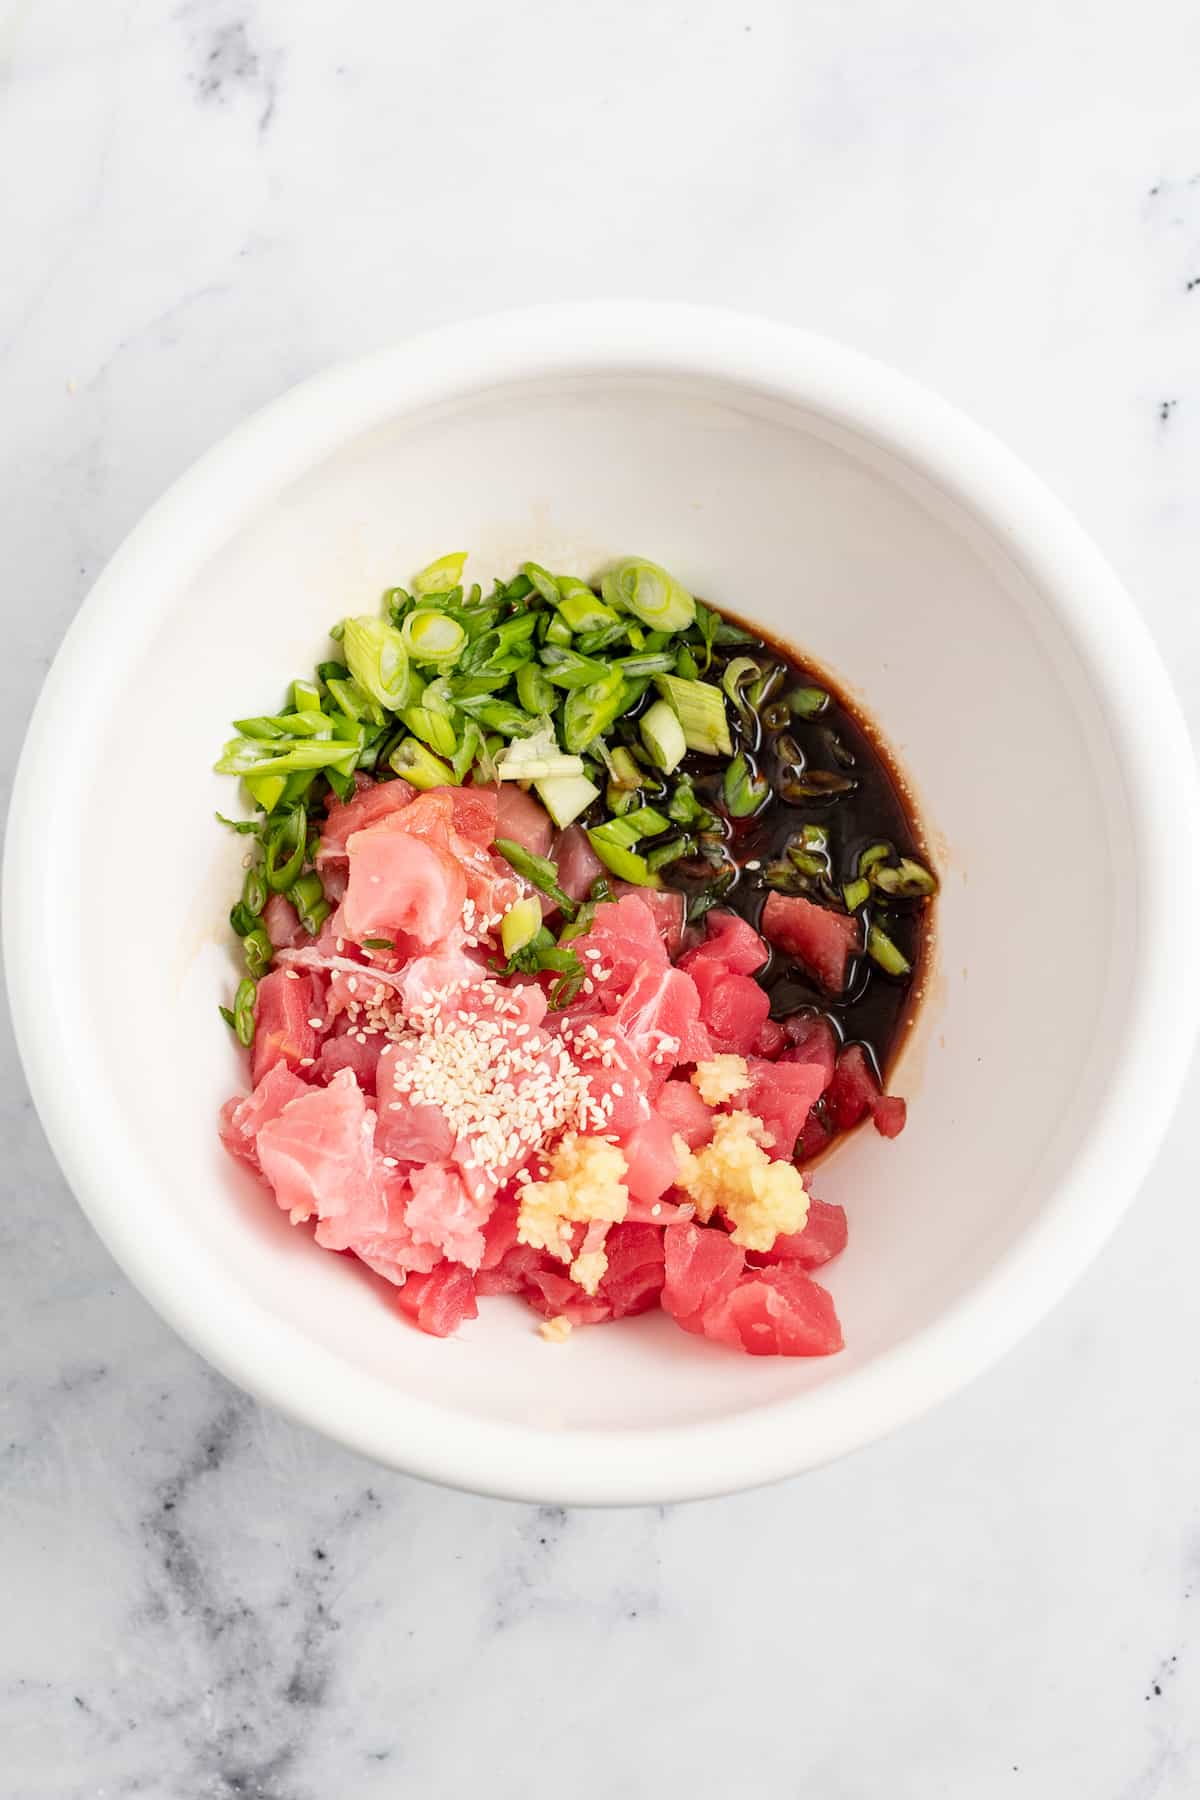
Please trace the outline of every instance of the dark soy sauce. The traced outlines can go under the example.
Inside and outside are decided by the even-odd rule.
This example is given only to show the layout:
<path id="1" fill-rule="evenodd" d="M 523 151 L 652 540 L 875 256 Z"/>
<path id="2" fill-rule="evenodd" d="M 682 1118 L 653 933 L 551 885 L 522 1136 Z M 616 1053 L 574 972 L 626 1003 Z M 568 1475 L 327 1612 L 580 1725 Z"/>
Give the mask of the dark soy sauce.
<path id="1" fill-rule="evenodd" d="M 740 914 L 757 930 L 768 894 L 767 865 L 780 863 L 804 825 L 820 826 L 828 834 L 829 876 L 825 883 L 798 877 L 789 890 L 844 913 L 841 888 L 858 874 L 858 858 L 870 846 L 883 841 L 929 868 L 930 860 L 898 775 L 871 726 L 822 670 L 801 661 L 784 647 L 755 633 L 753 642 L 716 647 L 704 680 L 719 684 L 729 663 L 739 655 L 784 668 L 766 704 L 749 723 L 729 708 L 735 753 L 743 749 L 771 783 L 771 796 L 752 818 L 730 818 L 721 793 L 726 760 L 690 752 L 673 778 L 688 774 L 703 805 L 716 814 L 730 883 L 716 904 Z M 813 1010 L 829 1017 L 842 1041 L 864 1043 L 884 1078 L 893 1062 L 920 993 L 931 901 L 873 897 L 859 915 L 866 925 L 879 922 L 912 967 L 909 975 L 889 975 L 864 953 L 854 957 L 844 995 L 832 1000 L 796 961 L 776 949 L 758 979 L 771 995 L 771 1016 L 780 1021 Z M 662 870 L 664 882 L 702 908 L 717 871 L 697 857 Z M 849 783 L 843 790 L 789 800 L 780 794 L 794 749 L 800 750 L 801 780 L 813 770 Z M 786 696 L 798 688 L 822 690 L 829 698 L 816 717 L 797 717 L 786 711 Z"/>

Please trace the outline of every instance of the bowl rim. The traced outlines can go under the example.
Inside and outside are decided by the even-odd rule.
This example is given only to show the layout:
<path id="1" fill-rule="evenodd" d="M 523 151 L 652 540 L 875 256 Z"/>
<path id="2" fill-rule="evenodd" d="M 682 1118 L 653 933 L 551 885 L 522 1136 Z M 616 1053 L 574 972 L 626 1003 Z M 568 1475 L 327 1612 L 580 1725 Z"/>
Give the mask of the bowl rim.
<path id="1" fill-rule="evenodd" d="M 501 1498 L 564 1504 L 673 1502 L 736 1491 L 819 1466 L 896 1428 L 967 1384 L 1032 1328 L 1084 1270 L 1130 1204 L 1165 1132 L 1188 1066 L 1200 987 L 1200 961 L 1189 926 L 1200 887 L 1196 829 L 1200 811 L 1190 737 L 1164 667 L 1136 607 L 1087 535 L 1037 477 L 994 437 L 916 382 L 842 344 L 760 317 L 671 303 L 601 302 L 530 307 L 446 325 L 309 378 L 254 414 L 191 466 L 147 512 L 108 563 L 64 637 L 29 724 L 14 786 L 4 864 L 4 956 L 17 1042 L 45 1134 L 86 1215 L 134 1284 L 190 1345 L 241 1387 L 353 1449 L 410 1474 Z M 112 620 L 120 608 L 121 665 L 130 664 L 167 612 L 177 588 L 269 498 L 349 438 L 414 410 L 520 380 L 625 373 L 723 382 L 815 413 L 894 453 L 970 513 L 1028 577 L 1069 638 L 1110 726 L 1141 840 L 1142 879 L 1127 1036 L 1114 1051 L 1106 1108 L 1091 1139 L 1076 1148 L 1041 1216 L 988 1272 L 929 1325 L 836 1384 L 709 1422 L 620 1431 L 499 1424 L 398 1395 L 381 1380 L 364 1375 L 347 1394 L 344 1364 L 193 1259 L 184 1273 L 168 1253 L 172 1233 L 129 1133 L 105 1113 L 103 1081 L 88 1080 L 89 1046 L 72 1047 L 80 1077 L 68 1097 L 58 1079 L 62 1022 L 70 1016 L 69 963 L 49 969 L 41 955 L 57 834 L 45 822 L 70 808 L 62 761 L 82 685 L 113 660 Z M 117 1197 L 102 1171 L 129 1166 Z"/>

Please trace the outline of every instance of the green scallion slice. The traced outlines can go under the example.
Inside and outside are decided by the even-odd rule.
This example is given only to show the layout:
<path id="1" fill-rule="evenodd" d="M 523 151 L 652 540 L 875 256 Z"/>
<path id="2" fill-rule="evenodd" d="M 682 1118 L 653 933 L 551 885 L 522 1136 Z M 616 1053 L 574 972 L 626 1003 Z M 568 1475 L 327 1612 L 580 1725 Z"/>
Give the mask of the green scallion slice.
<path id="1" fill-rule="evenodd" d="M 650 629 L 674 632 L 687 630 L 696 619 L 696 603 L 686 589 L 661 566 L 642 558 L 630 557 L 619 561 L 602 579 L 602 596 L 612 609 L 632 614 Z"/>
<path id="2" fill-rule="evenodd" d="M 871 925 L 867 934 L 867 953 L 885 973 L 898 977 L 911 973 L 911 965 L 899 948 L 879 925 Z"/>
<path id="3" fill-rule="evenodd" d="M 534 854 L 512 840 L 497 838 L 492 846 L 510 865 L 513 869 L 533 886 L 553 900 L 567 919 L 574 919 L 577 906 L 559 885 L 557 866 L 549 859 Z"/>
<path id="4" fill-rule="evenodd" d="M 432 608 L 419 608 L 406 616 L 400 635 L 411 659 L 422 666 L 451 667 L 458 661 L 468 641 L 466 629 L 448 614 Z"/>
<path id="5" fill-rule="evenodd" d="M 685 680 L 675 675 L 661 675 L 655 679 L 658 691 L 674 710 L 682 728 L 687 747 L 702 754 L 732 756 L 732 748 L 723 694 L 720 689 L 708 683 Z"/>
<path id="6" fill-rule="evenodd" d="M 412 579 L 412 593 L 419 597 L 437 593 L 445 593 L 460 585 L 462 573 L 467 559 L 467 552 L 447 554 L 426 566 Z"/>

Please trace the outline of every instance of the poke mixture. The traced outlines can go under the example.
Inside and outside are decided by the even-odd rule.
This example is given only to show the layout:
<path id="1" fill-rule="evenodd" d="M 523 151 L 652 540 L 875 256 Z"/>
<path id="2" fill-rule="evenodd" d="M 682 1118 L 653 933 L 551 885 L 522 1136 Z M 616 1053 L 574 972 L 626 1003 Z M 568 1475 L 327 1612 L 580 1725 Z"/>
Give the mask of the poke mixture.
<path id="1" fill-rule="evenodd" d="M 222 1108 L 223 1143 L 256 1172 L 293 1225 L 376 1272 L 398 1311 L 439 1338 L 477 1316 L 480 1297 L 517 1295 L 537 1313 L 546 1339 L 659 1307 L 687 1332 L 749 1354 L 825 1355 L 844 1341 L 831 1295 L 811 1274 L 845 1247 L 846 1213 L 814 1196 L 810 1165 L 837 1137 L 867 1119 L 887 1138 L 904 1128 L 905 1101 L 884 1092 L 883 1077 L 914 997 L 933 878 L 889 767 L 864 725 L 833 690 L 768 641 L 696 599 L 657 564 L 628 557 L 594 585 L 530 564 L 487 594 L 463 582 L 465 555 L 447 555 L 384 596 L 382 611 L 334 626 L 335 654 L 292 688 L 281 712 L 241 719 L 216 769 L 240 777 L 255 815 L 221 822 L 246 838 L 244 886 L 230 916 L 247 968 L 223 1017 L 248 1054 L 250 1090 Z"/>

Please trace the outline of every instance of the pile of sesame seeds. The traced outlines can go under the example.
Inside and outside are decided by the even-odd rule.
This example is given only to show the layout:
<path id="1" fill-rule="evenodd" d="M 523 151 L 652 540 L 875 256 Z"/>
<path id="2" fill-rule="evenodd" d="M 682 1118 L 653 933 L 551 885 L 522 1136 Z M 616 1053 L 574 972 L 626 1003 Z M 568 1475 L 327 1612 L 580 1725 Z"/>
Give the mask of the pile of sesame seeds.
<path id="1" fill-rule="evenodd" d="M 499 985 L 488 980 L 472 998 L 493 1003 L 486 1011 L 440 1010 L 411 1039 L 411 1054 L 397 1062 L 392 1079 L 397 1098 L 388 1104 L 398 1111 L 408 1104 L 437 1108 L 467 1152 L 464 1164 L 499 1182 L 564 1131 L 603 1132 L 613 1107 L 609 1096 L 594 1097 L 588 1080 L 562 1042 L 512 1017 L 522 1010 Z"/>

